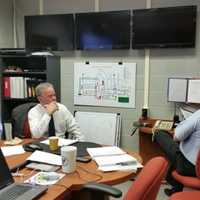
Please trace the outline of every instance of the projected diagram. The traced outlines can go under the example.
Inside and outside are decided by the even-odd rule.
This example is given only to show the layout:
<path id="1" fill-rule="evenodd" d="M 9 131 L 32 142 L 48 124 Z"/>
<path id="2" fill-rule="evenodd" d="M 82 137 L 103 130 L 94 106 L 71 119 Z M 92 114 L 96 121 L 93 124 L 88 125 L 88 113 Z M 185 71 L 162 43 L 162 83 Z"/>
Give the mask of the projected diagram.
<path id="1" fill-rule="evenodd" d="M 75 63 L 74 76 L 74 91 L 75 89 L 74 98 L 74 103 L 78 105 L 88 105 L 101 106 L 124 107 L 128 107 L 135 108 L 135 79 L 136 63 L 125 63 L 121 64 L 115 63 L 92 63 L 88 64 L 82 63 Z"/>

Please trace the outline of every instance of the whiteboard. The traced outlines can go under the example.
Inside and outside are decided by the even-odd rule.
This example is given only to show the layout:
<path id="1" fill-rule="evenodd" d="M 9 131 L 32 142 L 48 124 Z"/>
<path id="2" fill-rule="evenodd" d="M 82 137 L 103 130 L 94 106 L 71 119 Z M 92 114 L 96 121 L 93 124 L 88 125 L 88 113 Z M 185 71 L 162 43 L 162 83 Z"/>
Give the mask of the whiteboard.
<path id="1" fill-rule="evenodd" d="M 110 113 L 90 112 L 86 112 L 76 111 L 75 114 L 75 118 L 84 136 L 84 140 L 90 142 L 92 142 L 104 145 L 117 145 L 118 147 L 120 136 L 119 138 L 120 132 L 120 125 L 118 121 L 118 116 L 120 116 L 116 113 Z"/>
<path id="2" fill-rule="evenodd" d="M 169 78 L 168 81 L 168 101 L 175 102 L 186 102 L 187 90 L 188 79 L 184 78 Z"/>
<path id="3" fill-rule="evenodd" d="M 200 103 L 200 79 L 189 79 L 188 82 L 188 89 L 187 102 L 190 103 Z"/>
<path id="4" fill-rule="evenodd" d="M 120 63 L 104 62 L 106 63 L 100 62 L 91 62 L 87 63 L 83 62 L 75 62 L 74 65 L 74 104 L 77 105 L 105 106 L 112 107 L 116 107 L 135 108 L 135 85 L 136 67 L 136 63 Z"/>

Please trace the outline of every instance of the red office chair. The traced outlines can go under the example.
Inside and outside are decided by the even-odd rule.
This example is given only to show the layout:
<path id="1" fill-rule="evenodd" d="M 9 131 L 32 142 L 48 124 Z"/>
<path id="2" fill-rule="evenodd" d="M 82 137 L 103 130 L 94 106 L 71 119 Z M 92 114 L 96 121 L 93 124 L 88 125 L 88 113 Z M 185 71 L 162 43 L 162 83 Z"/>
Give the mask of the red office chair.
<path id="1" fill-rule="evenodd" d="M 189 187 L 194 189 L 198 189 L 199 191 L 200 187 L 200 150 L 197 157 L 197 159 L 195 168 L 196 172 L 196 175 L 197 177 L 184 176 L 179 174 L 175 169 L 172 173 L 172 176 L 179 182 L 183 184 L 185 187 Z"/>
<path id="2" fill-rule="evenodd" d="M 172 195 L 169 200 L 199 200 L 200 198 L 200 191 L 184 191 L 182 192 L 178 192 Z"/>
<path id="3" fill-rule="evenodd" d="M 168 164 L 167 160 L 163 157 L 155 157 L 146 163 L 146 164 L 139 174 L 136 180 L 132 184 L 124 198 L 124 200 L 155 200 L 159 190 L 162 181 L 165 175 L 167 170 Z M 83 190 L 89 191 L 91 194 L 91 199 L 104 199 L 109 195 L 116 197 L 120 197 L 121 196 L 121 192 L 117 189 L 107 185 L 100 184 L 88 183 L 83 186 Z"/>

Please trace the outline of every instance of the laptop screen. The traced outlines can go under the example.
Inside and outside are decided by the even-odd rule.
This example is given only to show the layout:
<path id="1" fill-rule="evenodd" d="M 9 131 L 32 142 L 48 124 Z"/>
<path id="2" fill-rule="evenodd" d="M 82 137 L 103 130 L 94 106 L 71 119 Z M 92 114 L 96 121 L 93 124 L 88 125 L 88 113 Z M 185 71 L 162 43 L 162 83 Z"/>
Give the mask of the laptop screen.
<path id="1" fill-rule="evenodd" d="M 4 156 L 0 148 L 0 189 L 1 189 L 7 186 L 8 185 L 12 184 L 14 181 L 13 177 L 12 176 L 6 161 Z"/>

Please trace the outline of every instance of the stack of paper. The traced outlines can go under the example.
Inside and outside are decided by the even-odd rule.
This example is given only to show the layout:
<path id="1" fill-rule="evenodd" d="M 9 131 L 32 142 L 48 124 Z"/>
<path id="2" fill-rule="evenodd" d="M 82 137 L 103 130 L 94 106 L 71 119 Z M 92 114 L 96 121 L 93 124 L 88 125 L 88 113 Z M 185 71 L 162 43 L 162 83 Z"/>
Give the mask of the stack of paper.
<path id="1" fill-rule="evenodd" d="M 64 146 L 73 144 L 79 141 L 77 140 L 69 139 L 59 138 L 58 146 Z M 49 139 L 47 139 L 41 142 L 42 143 L 49 145 Z"/>
<path id="2" fill-rule="evenodd" d="M 61 156 L 53 154 L 53 153 L 44 152 L 42 151 L 37 150 L 35 151 L 26 159 L 34 162 L 45 163 L 55 165 L 61 166 L 62 165 L 62 161 Z"/>
<path id="3" fill-rule="evenodd" d="M 3 153 L 4 156 L 8 156 L 21 154 L 25 153 L 24 148 L 23 149 L 22 145 L 18 145 L 14 146 L 7 146 L 1 147 L 1 149 Z"/>
<path id="4" fill-rule="evenodd" d="M 97 163 L 99 167 L 98 169 L 103 171 L 107 171 L 126 170 L 131 170 L 136 172 L 138 170 L 136 169 L 143 166 L 133 157 L 129 155 L 118 147 L 113 146 L 111 147 L 106 147 L 88 148 L 87 150 L 89 154 L 92 158 Z"/>

